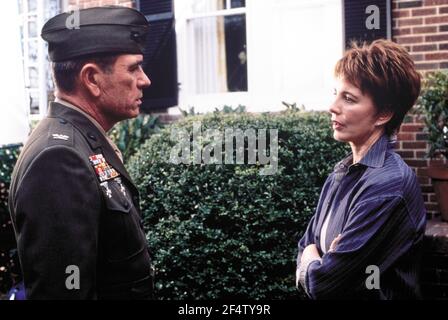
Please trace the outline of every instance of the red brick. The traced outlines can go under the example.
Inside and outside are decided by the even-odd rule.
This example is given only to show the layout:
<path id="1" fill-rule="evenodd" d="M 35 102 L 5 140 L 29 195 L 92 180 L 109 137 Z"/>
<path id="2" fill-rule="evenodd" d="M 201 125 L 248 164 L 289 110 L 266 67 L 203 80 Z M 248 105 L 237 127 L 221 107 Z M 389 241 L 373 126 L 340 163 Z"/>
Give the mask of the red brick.
<path id="1" fill-rule="evenodd" d="M 427 145 L 427 143 L 425 142 L 402 142 L 402 148 L 405 149 L 426 149 Z"/>
<path id="2" fill-rule="evenodd" d="M 439 69 L 439 64 L 437 63 L 416 63 L 416 69 L 419 70 L 434 70 Z"/>
<path id="3" fill-rule="evenodd" d="M 405 159 L 405 161 L 409 166 L 414 167 L 427 167 L 427 161 L 425 160 L 409 160 Z"/>
<path id="4" fill-rule="evenodd" d="M 417 62 L 415 61 L 423 61 L 424 59 L 424 55 L 422 54 L 411 54 L 411 56 L 413 60 L 413 61 Z"/>
<path id="5" fill-rule="evenodd" d="M 416 151 L 416 157 L 417 159 L 421 159 L 426 158 L 427 154 L 425 151 Z"/>
<path id="6" fill-rule="evenodd" d="M 412 16 L 420 16 L 433 15 L 437 14 L 437 9 L 435 8 L 425 8 L 423 9 L 413 9 L 412 12 Z"/>
<path id="7" fill-rule="evenodd" d="M 439 50 L 448 50 L 448 43 L 440 43 L 439 46 Z"/>
<path id="8" fill-rule="evenodd" d="M 441 5 L 448 4 L 448 0 L 425 0 L 424 2 L 424 6 Z"/>
<path id="9" fill-rule="evenodd" d="M 398 36 L 409 35 L 411 34 L 411 28 L 397 28 L 399 29 L 394 29 L 393 32 L 394 36 Z"/>
<path id="10" fill-rule="evenodd" d="M 437 202 L 437 198 L 435 194 L 428 194 L 429 198 L 430 199 L 426 202 Z"/>
<path id="11" fill-rule="evenodd" d="M 448 15 L 445 15 L 441 16 L 429 17 L 425 18 L 425 24 L 431 24 L 444 23 L 448 22 Z"/>
<path id="12" fill-rule="evenodd" d="M 442 32 L 448 32 L 448 25 L 440 25 L 439 27 L 439 31 Z"/>
<path id="13" fill-rule="evenodd" d="M 425 54 L 425 59 L 429 61 L 430 60 L 448 60 L 448 52 L 442 52 L 438 53 L 431 53 Z"/>
<path id="14" fill-rule="evenodd" d="M 434 191 L 433 186 L 426 185 L 422 185 L 421 188 L 422 192 L 425 193 L 433 193 Z"/>
<path id="15" fill-rule="evenodd" d="M 424 45 L 416 45 L 412 46 L 412 51 L 414 52 L 431 51 L 437 51 L 438 49 L 436 44 L 426 44 Z"/>
<path id="16" fill-rule="evenodd" d="M 399 18 L 411 17 L 410 16 L 411 11 L 409 10 L 396 10 L 398 11 L 393 11 L 393 17 L 394 19 Z"/>
<path id="17" fill-rule="evenodd" d="M 445 161 L 443 160 L 430 159 L 429 162 L 429 166 L 441 166 L 445 165 Z"/>
<path id="18" fill-rule="evenodd" d="M 397 137 L 399 141 L 415 141 L 415 135 L 414 133 L 410 133 L 406 132 L 407 133 L 401 132 L 399 132 Z"/>
<path id="19" fill-rule="evenodd" d="M 400 155 L 403 159 L 410 159 L 414 158 L 414 151 L 410 150 L 396 150 L 396 153 Z"/>
<path id="20" fill-rule="evenodd" d="M 419 141 L 427 141 L 428 139 L 428 134 L 426 133 L 417 133 L 416 136 L 416 140 Z"/>
<path id="21" fill-rule="evenodd" d="M 422 6 L 422 2 L 421 0 L 417 0 L 415 1 L 402 1 L 398 2 L 398 8 L 407 8 L 420 7 Z"/>
<path id="22" fill-rule="evenodd" d="M 402 44 L 408 44 L 419 43 L 423 42 L 423 37 L 421 36 L 404 36 L 400 37 L 396 37 L 396 39 L 397 43 Z"/>
<path id="23" fill-rule="evenodd" d="M 448 7 L 439 7 L 439 14 L 443 14 L 448 13 Z"/>
<path id="24" fill-rule="evenodd" d="M 423 27 L 415 27 L 412 29 L 412 33 L 415 34 L 432 33 L 436 33 L 437 31 L 437 26 L 425 26 Z"/>
<path id="25" fill-rule="evenodd" d="M 440 35 L 431 35 L 425 36 L 425 42 L 431 42 L 444 41 L 448 41 L 448 34 L 444 34 Z"/>
<path id="26" fill-rule="evenodd" d="M 422 25 L 423 23 L 423 19 L 421 18 L 407 18 L 405 19 L 397 19 L 397 25 L 400 27 L 418 25 Z"/>
<path id="27" fill-rule="evenodd" d="M 418 177 L 418 181 L 420 185 L 426 185 L 430 183 L 430 181 L 429 177 Z M 429 198 L 426 194 L 425 200 L 423 201 L 427 202 L 429 199 Z"/>
<path id="28" fill-rule="evenodd" d="M 424 126 L 423 124 L 403 124 L 400 129 L 400 132 L 420 132 L 423 130 Z"/>
<path id="29" fill-rule="evenodd" d="M 428 176 L 428 169 L 426 168 L 417 168 L 417 176 Z"/>
<path id="30" fill-rule="evenodd" d="M 439 211 L 439 207 L 437 203 L 425 203 L 426 210 L 429 211 Z"/>

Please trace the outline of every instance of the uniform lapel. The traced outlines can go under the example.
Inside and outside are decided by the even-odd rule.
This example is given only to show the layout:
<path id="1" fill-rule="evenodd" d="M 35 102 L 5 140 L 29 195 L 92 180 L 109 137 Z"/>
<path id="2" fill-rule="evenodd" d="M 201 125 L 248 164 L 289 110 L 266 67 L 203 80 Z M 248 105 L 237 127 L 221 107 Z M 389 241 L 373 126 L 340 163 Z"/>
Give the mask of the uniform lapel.
<path id="1" fill-rule="evenodd" d="M 127 181 L 129 185 L 136 193 L 137 189 L 122 162 L 117 155 L 110 144 L 104 136 L 94 124 L 82 114 L 73 109 L 67 107 L 59 103 L 53 102 L 50 104 L 49 117 L 61 118 L 73 124 L 85 138 L 91 148 L 93 153 L 97 154 L 102 153 L 106 161 Z"/>
<path id="2" fill-rule="evenodd" d="M 100 138 L 101 143 L 101 147 L 100 147 L 105 158 L 108 163 L 118 171 L 129 183 L 133 188 L 133 189 L 137 190 L 137 189 L 133 183 L 131 178 L 125 167 L 120 159 L 107 140 L 101 135 L 99 138 Z"/>

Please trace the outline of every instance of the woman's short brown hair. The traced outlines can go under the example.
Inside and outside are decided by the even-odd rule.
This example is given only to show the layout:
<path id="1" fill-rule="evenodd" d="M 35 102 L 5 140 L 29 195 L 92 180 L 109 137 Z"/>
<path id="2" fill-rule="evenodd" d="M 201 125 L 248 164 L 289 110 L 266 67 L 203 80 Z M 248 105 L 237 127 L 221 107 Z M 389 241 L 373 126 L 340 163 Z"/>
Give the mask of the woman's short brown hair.
<path id="1" fill-rule="evenodd" d="M 419 95 L 421 84 L 421 75 L 416 71 L 414 63 L 407 51 L 401 46 L 391 41 L 382 39 L 374 41 L 370 44 L 362 44 L 352 43 L 351 47 L 337 63 L 335 67 L 335 76 L 344 79 L 359 88 L 364 94 L 368 94 L 372 99 L 378 112 L 390 111 L 394 113 L 390 121 L 386 124 L 385 129 L 386 134 L 390 136 L 398 130 L 406 113 L 411 109 Z"/>

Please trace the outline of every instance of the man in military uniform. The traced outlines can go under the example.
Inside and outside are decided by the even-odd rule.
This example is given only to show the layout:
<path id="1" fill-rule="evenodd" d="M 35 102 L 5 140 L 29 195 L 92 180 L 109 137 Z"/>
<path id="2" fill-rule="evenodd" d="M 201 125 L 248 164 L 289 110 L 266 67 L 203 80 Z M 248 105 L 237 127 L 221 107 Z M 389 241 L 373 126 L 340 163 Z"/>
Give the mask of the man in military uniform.
<path id="1" fill-rule="evenodd" d="M 146 299 L 152 296 L 152 277 L 150 256 L 142 226 L 138 192 L 123 164 L 118 149 L 105 133 L 121 120 L 136 117 L 139 113 L 143 88 L 150 86 L 150 81 L 142 69 L 142 49 L 148 29 L 148 23 L 144 16 L 136 10 L 123 7 L 98 7 L 79 11 L 79 26 L 70 27 L 70 13 L 64 13 L 51 18 L 42 28 L 42 36 L 48 43 L 56 89 L 56 101 L 50 104 L 48 115 L 33 131 L 22 151 L 14 171 L 10 192 L 9 204 L 17 239 L 19 256 L 24 280 L 27 299 Z"/>

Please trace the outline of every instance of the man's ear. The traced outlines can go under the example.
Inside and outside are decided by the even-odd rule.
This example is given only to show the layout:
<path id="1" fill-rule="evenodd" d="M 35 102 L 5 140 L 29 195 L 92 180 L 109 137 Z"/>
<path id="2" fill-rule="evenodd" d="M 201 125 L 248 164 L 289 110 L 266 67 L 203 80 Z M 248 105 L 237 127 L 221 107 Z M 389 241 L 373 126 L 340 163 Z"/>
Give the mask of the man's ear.
<path id="1" fill-rule="evenodd" d="M 375 123 L 376 126 L 379 126 L 384 125 L 390 121 L 394 115 L 395 114 L 391 111 L 381 111 L 383 112 L 379 113 L 378 117 Z"/>
<path id="2" fill-rule="evenodd" d="M 100 79 L 103 73 L 101 69 L 97 65 L 93 63 L 86 63 L 82 68 L 79 75 L 79 79 L 81 84 L 91 95 L 98 98 L 101 92 L 100 83 Z"/>

